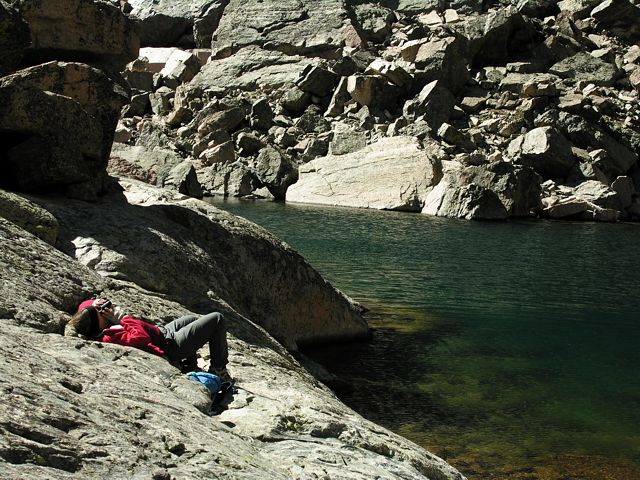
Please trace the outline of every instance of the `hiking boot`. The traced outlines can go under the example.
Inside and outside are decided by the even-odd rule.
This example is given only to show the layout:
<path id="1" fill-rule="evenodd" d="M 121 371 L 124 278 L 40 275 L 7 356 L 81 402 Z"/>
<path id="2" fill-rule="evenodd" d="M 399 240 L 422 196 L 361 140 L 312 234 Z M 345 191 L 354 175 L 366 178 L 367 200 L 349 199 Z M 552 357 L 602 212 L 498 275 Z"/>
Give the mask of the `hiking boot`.
<path id="1" fill-rule="evenodd" d="M 234 383 L 234 379 L 231 376 L 226 367 L 221 367 L 223 368 L 210 368 L 208 373 L 212 373 L 220 377 L 223 382 L 229 382 Z"/>

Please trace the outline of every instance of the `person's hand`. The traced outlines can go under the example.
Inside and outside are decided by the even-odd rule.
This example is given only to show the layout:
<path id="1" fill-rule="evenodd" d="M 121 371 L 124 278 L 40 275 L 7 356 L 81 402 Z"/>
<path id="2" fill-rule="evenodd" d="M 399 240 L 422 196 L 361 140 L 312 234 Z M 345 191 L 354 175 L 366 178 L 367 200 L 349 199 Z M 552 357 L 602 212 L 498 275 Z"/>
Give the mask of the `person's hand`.
<path id="1" fill-rule="evenodd" d="M 98 311 L 99 315 L 103 316 L 111 325 L 119 322 L 114 315 L 113 305 L 109 302 L 109 306 L 105 307 L 102 306 L 109 301 L 102 298 L 97 298 L 99 299 L 94 300 L 93 305 Z"/>

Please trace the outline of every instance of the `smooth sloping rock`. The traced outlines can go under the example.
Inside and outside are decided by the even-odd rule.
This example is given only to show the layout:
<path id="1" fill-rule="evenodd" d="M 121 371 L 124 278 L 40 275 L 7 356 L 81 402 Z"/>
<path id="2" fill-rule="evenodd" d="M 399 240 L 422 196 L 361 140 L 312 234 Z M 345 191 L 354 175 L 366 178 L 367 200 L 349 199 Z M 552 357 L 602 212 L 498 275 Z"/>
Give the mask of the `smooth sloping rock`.
<path id="1" fill-rule="evenodd" d="M 291 56 L 275 51 L 268 51 L 252 45 L 239 51 L 231 57 L 209 62 L 203 66 L 199 73 L 192 79 L 191 84 L 204 87 L 239 88 L 247 90 L 252 90 L 259 86 L 267 88 L 279 87 L 287 83 L 294 83 L 306 66 L 316 62 L 295 55 Z"/>
<path id="2" fill-rule="evenodd" d="M 227 410 L 215 418 L 204 414 L 210 401 L 204 389 L 181 374 L 164 359 L 133 348 L 102 344 L 44 332 L 58 332 L 78 303 L 92 293 L 101 293 L 140 318 L 164 322 L 190 312 L 185 306 L 131 284 L 109 280 L 0 217 L 0 240 L 3 246 L 0 256 L 2 272 L 12 271 L 11 277 L 0 283 L 0 318 L 4 329 L 0 339 L 0 400 L 7 408 L 0 409 L 0 464 L 5 478 L 189 478 L 198 479 L 231 477 L 278 479 L 294 478 L 303 469 L 307 475 L 368 479 L 372 475 L 393 479 L 424 479 L 463 480 L 462 476 L 447 464 L 408 441 L 365 420 L 340 403 L 331 392 L 316 381 L 262 329 L 221 302 L 207 301 L 201 309 L 223 311 L 230 325 L 230 367 L 243 388 L 235 395 Z M 115 223 L 105 223 L 106 218 L 96 217 L 102 231 L 119 228 L 121 222 L 114 216 Z M 120 202 L 119 214 L 127 210 L 147 210 Z M 78 231 L 87 226 L 87 216 L 77 215 Z M 200 274 L 190 269 L 189 279 L 197 279 Z M 209 364 L 203 349 L 202 367 Z M 278 379 L 278 392 L 274 394 L 274 378 Z M 134 454 L 143 444 L 144 454 Z M 198 246 L 187 246 L 192 253 Z"/>
<path id="3" fill-rule="evenodd" d="M 276 3 L 266 2 L 259 0 L 231 0 L 225 9 L 212 41 L 212 58 L 221 58 L 226 57 L 249 45 L 268 46 L 270 50 L 276 50 L 292 55 L 322 54 L 335 56 L 342 45 L 343 38 L 342 29 L 347 23 L 347 14 L 344 3 L 339 0 L 282 0 Z"/>
<path id="4" fill-rule="evenodd" d="M 400 136 L 383 139 L 355 153 L 337 156 L 331 155 L 316 159 L 299 167 L 299 181 L 288 188 L 286 201 L 394 210 L 420 211 L 427 195 L 432 186 L 438 183 L 441 175 L 439 163 L 422 150 L 414 138 Z"/>
<path id="5" fill-rule="evenodd" d="M 16 69 L 23 57 L 24 53 L 30 42 L 30 33 L 27 25 L 20 17 L 14 9 L 4 3 L 0 3 L 0 44 L 0 76 L 4 76 Z"/>
<path id="6" fill-rule="evenodd" d="M 59 225 L 56 219 L 47 210 L 32 202 L 28 198 L 8 191 L 0 190 L 0 216 L 15 224 L 51 245 L 55 245 L 58 233 Z"/>
<path id="7" fill-rule="evenodd" d="M 31 35 L 31 45 L 26 53 L 26 60 L 33 64 L 51 60 L 60 60 L 94 62 L 114 67 L 120 72 L 127 63 L 137 58 L 140 44 L 134 25 L 115 5 L 106 2 L 89 0 L 16 0 L 16 4 L 21 15 L 28 24 Z"/>
<path id="8" fill-rule="evenodd" d="M 166 204 L 166 199 L 172 198 L 171 192 L 137 182 L 121 180 L 130 204 L 146 208 L 130 208 L 125 204 L 120 206 L 111 198 L 106 198 L 94 206 L 70 202 L 61 202 L 50 209 L 62 224 L 58 243 L 69 254 L 105 275 L 135 283 L 145 288 L 195 306 L 209 298 L 223 299 L 239 312 L 256 320 L 288 348 L 339 338 L 356 338 L 366 336 L 367 329 L 356 306 L 325 282 L 300 256 L 258 227 L 230 216 L 201 202 L 174 194 L 175 205 Z M 79 221 L 80 217 L 101 217 L 104 221 L 128 227 L 108 232 L 99 221 L 93 226 Z M 195 249 L 188 255 L 184 255 L 184 245 L 192 245 Z M 161 262 L 157 261 L 158 251 L 164 251 Z M 274 274 L 274 265 L 278 265 L 278 273 Z M 189 271 L 188 282 L 183 276 Z"/>

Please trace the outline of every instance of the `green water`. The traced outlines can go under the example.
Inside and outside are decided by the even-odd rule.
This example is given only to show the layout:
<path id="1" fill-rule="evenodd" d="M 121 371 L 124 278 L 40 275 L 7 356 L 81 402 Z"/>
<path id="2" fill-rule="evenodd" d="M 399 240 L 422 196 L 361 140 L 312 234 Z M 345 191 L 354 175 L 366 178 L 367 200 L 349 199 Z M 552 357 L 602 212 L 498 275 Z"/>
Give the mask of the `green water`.
<path id="1" fill-rule="evenodd" d="M 545 222 L 476 223 L 401 213 L 305 206 L 268 202 L 211 200 L 216 205 L 258 223 L 297 249 L 332 283 L 373 310 L 369 319 L 375 330 L 372 343 L 316 349 L 305 353 L 324 364 L 345 383 L 336 390 L 344 401 L 365 416 L 405 436 L 440 455 L 471 478 L 602 479 L 640 480 L 640 300 L 640 225 Z"/>

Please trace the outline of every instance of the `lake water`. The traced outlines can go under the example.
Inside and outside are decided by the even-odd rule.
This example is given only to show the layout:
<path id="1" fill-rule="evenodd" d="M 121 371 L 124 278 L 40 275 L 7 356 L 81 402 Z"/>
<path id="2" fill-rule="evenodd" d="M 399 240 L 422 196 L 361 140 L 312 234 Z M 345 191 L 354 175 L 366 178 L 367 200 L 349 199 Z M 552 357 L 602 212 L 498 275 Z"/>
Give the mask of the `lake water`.
<path id="1" fill-rule="evenodd" d="M 270 202 L 211 199 L 213 204 L 258 223 L 295 248 L 337 287 L 372 310 L 367 319 L 375 329 L 372 343 L 319 348 L 304 352 L 341 378 L 336 390 L 342 400 L 363 415 L 408 438 L 446 459 L 471 479 L 612 480 L 640 480 L 640 224 L 612 224 L 516 221 L 501 223 L 485 223 L 436 218 L 415 214 L 321 207 Z"/>

